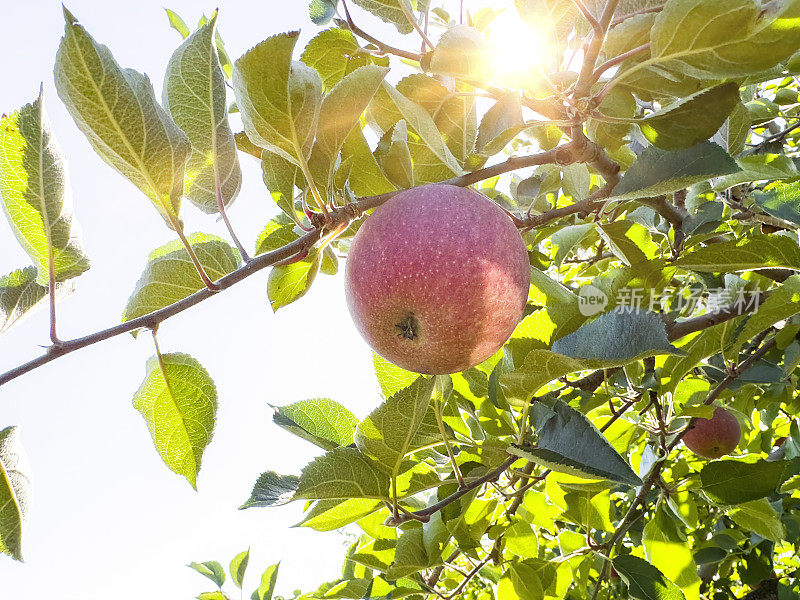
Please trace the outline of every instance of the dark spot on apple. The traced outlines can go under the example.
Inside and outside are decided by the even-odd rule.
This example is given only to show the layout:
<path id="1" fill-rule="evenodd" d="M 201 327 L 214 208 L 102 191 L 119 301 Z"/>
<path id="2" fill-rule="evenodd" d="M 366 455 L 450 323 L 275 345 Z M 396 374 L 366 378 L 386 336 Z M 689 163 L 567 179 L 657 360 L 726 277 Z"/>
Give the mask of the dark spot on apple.
<path id="1" fill-rule="evenodd" d="M 405 318 L 395 325 L 395 328 L 399 331 L 398 336 L 404 339 L 413 340 L 418 337 L 418 323 L 416 318 L 413 313 L 409 313 Z"/>

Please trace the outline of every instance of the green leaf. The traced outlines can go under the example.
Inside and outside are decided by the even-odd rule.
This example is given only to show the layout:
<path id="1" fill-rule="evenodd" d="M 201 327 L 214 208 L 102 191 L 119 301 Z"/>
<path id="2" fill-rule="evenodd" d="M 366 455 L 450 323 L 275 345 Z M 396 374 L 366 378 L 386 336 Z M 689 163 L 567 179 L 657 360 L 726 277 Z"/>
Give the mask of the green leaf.
<path id="1" fill-rule="evenodd" d="M 299 484 L 299 478 L 293 475 L 280 475 L 271 471 L 261 473 L 254 486 L 249 499 L 238 508 L 241 510 L 253 507 L 266 507 L 279 506 L 291 502 L 294 498 L 294 494 Z"/>
<path id="2" fill-rule="evenodd" d="M 219 588 L 224 584 L 226 577 L 224 569 L 220 563 L 216 561 L 207 561 L 202 563 L 193 562 L 188 565 L 186 565 L 213 581 Z"/>
<path id="3" fill-rule="evenodd" d="M 591 369 L 592 367 L 582 361 L 546 350 L 534 349 L 527 354 L 523 363 L 513 371 L 503 373 L 500 378 L 501 385 L 508 400 L 516 400 L 520 403 L 526 403 L 533 397 L 540 388 L 551 381 L 570 373 Z"/>
<path id="4" fill-rule="evenodd" d="M 185 196 L 204 212 L 213 213 L 219 212 L 217 188 L 226 207 L 234 199 L 240 190 L 242 178 L 235 141 L 228 121 L 226 101 L 226 82 L 219 60 L 215 42 L 215 27 L 217 16 L 216 11 L 211 19 L 186 40 L 173 54 L 166 69 L 163 97 L 163 103 L 177 124 L 188 136 L 192 149 L 186 168 L 184 187 Z"/>
<path id="5" fill-rule="evenodd" d="M 339 0 L 311 0 L 309 7 L 309 15 L 312 21 L 317 25 L 325 25 L 331 20 L 336 13 L 336 6 Z"/>
<path id="6" fill-rule="evenodd" d="M 294 495 L 294 499 L 339 499 L 360 498 L 389 499 L 389 476 L 379 465 L 356 449 L 345 447 L 338 447 L 313 460 L 302 471 L 298 488 Z"/>
<path id="7" fill-rule="evenodd" d="M 500 98 L 484 115 L 479 126 L 475 149 L 479 154 L 488 157 L 500 152 L 525 126 L 522 114 L 519 93 L 511 92 Z"/>
<path id="8" fill-rule="evenodd" d="M 294 232 L 295 225 L 294 221 L 282 214 L 270 220 L 259 235 L 256 244 L 256 255 L 276 250 L 296 240 L 299 236 Z"/>
<path id="9" fill-rule="evenodd" d="M 717 81 L 728 78 L 735 79 L 764 72 L 795 52 L 800 44 L 800 3 L 795 0 L 778 1 L 762 11 L 759 1 L 751 0 L 732 0 L 722 3 L 717 0 L 669 0 L 657 15 L 650 33 L 650 55 L 643 59 L 637 57 L 623 66 L 615 78 L 617 82 L 638 90 L 683 95 L 696 89 L 697 81 Z"/>
<path id="10" fill-rule="evenodd" d="M 506 531 L 504 536 L 506 549 L 514 554 L 523 558 L 538 558 L 538 553 L 539 543 L 536 533 L 528 523 L 520 521 L 510 526 Z"/>
<path id="11" fill-rule="evenodd" d="M 633 555 L 622 555 L 614 558 L 612 563 L 614 568 L 627 585 L 630 597 L 639 600 L 686 600 L 685 596 L 677 586 L 666 578 L 663 573 L 646 561 Z"/>
<path id="12" fill-rule="evenodd" d="M 635 199 L 669 194 L 710 178 L 737 172 L 740 168 L 729 154 L 713 142 L 703 142 L 690 148 L 674 152 L 670 152 L 654 147 L 646 148 L 628 169 L 619 184 L 614 188 L 612 199 Z"/>
<path id="13" fill-rule="evenodd" d="M 350 132 L 359 122 L 361 115 L 374 96 L 387 73 L 389 68 L 367 65 L 359 68 L 342 79 L 322 101 L 316 145 L 314 151 L 319 151 L 326 159 L 326 164 L 330 165 L 328 178 L 344 142 Z"/>
<path id="14" fill-rule="evenodd" d="M 164 8 L 166 13 L 171 27 L 177 31 L 181 35 L 184 40 L 189 36 L 191 32 L 188 26 L 182 18 L 175 12 L 167 8 Z"/>
<path id="15" fill-rule="evenodd" d="M 729 82 L 686 97 L 656 112 L 637 122 L 645 138 L 660 149 L 671 151 L 688 148 L 712 137 L 723 124 L 739 101 L 739 87 L 737 83 Z"/>
<path id="16" fill-rule="evenodd" d="M 249 549 L 236 555 L 231 561 L 229 569 L 234 584 L 241 589 L 243 580 L 249 561 Z"/>
<path id="17" fill-rule="evenodd" d="M 7 275 L 0 277 L 0 336 L 26 316 L 31 314 L 43 305 L 48 293 L 48 288 L 37 283 L 37 267 L 30 266 L 15 271 Z M 56 284 L 56 299 L 61 299 L 71 294 L 75 289 L 71 282 Z"/>
<path id="18" fill-rule="evenodd" d="M 294 187 L 305 188 L 305 181 L 299 168 L 284 158 L 267 150 L 262 150 L 260 154 L 263 180 L 273 199 L 280 209 L 293 220 L 297 219 L 294 204 Z"/>
<path id="19" fill-rule="evenodd" d="M 492 66 L 491 62 L 492 48 L 483 33 L 474 27 L 462 25 L 452 25 L 443 33 L 431 54 L 427 71 L 459 78 L 479 81 L 484 79 L 491 74 Z"/>
<path id="20" fill-rule="evenodd" d="M 274 266 L 270 272 L 267 284 L 267 292 L 273 312 L 299 299 L 307 293 L 320 268 L 322 253 L 313 249 L 313 255 L 304 259 L 289 264 Z"/>
<path id="21" fill-rule="evenodd" d="M 630 311 L 612 311 L 601 315 L 593 321 L 580 327 L 577 331 L 558 340 L 552 346 L 554 352 L 578 359 L 594 368 L 603 368 L 625 364 L 651 355 L 680 353 L 668 340 L 663 319 L 656 313 L 632 308 Z"/>
<path id="22" fill-rule="evenodd" d="M 606 479 L 634 486 L 641 485 L 641 479 L 636 475 L 627 462 L 613 447 L 598 429 L 582 414 L 558 399 L 551 410 L 541 403 L 536 403 L 533 408 L 538 440 L 536 446 L 520 446 L 512 443 L 508 451 L 512 454 L 554 470 L 589 479 Z"/>
<path id="23" fill-rule="evenodd" d="M 303 519 L 298 525 L 311 528 L 318 531 L 330 531 L 339 529 L 364 517 L 374 512 L 383 506 L 382 502 L 371 499 L 354 498 L 345 500 L 318 500 L 306 514 Z"/>
<path id="24" fill-rule="evenodd" d="M 203 592 L 198 595 L 198 600 L 230 600 L 229 597 L 220 590 L 209 592 Z"/>
<path id="25" fill-rule="evenodd" d="M 270 37 L 247 52 L 235 62 L 232 77 L 234 92 L 248 138 L 256 144 L 299 166 L 308 156 L 315 132 L 322 99 L 322 82 L 316 71 L 300 62 L 292 62 L 291 57 L 299 32 L 291 32 Z"/>
<path id="26" fill-rule="evenodd" d="M 770 181 L 800 178 L 800 174 L 791 158 L 782 154 L 755 154 L 737 159 L 742 171 L 714 180 L 714 191 L 723 191 L 738 184 L 766 180 Z M 753 197 L 757 205 L 771 214 L 771 210 L 783 211 L 782 205 L 785 201 L 791 205 L 791 199 L 794 195 L 792 187 L 776 184 L 769 187 L 767 192 L 754 192 Z M 792 209 L 789 205 L 786 215 L 792 215 Z M 777 214 L 773 216 L 781 216 Z"/>
<path id="27" fill-rule="evenodd" d="M 347 579 L 332 583 L 323 584 L 319 589 L 311 593 L 308 597 L 316 599 L 337 600 L 358 600 L 371 597 L 370 592 L 373 580 L 365 578 L 358 578 L 354 579 Z M 391 598 L 396 598 L 392 594 Z"/>
<path id="28" fill-rule="evenodd" d="M 673 264 L 685 269 L 702 272 L 732 272 L 771 267 L 783 267 L 793 269 L 800 269 L 800 248 L 795 240 L 785 236 L 775 235 L 754 235 L 734 241 L 708 245 L 682 255 Z"/>
<path id="29" fill-rule="evenodd" d="M 381 138 L 374 154 L 375 158 L 381 166 L 388 180 L 398 187 L 406 189 L 414 187 L 414 174 L 411 152 L 409 146 L 409 138 L 407 125 L 405 120 L 401 119 Z"/>
<path id="30" fill-rule="evenodd" d="M 393 24 L 399 32 L 405 34 L 410 33 L 413 29 L 410 23 L 401 7 L 401 3 L 404 3 L 409 9 L 422 10 L 427 6 L 429 0 L 354 0 L 355 4 L 375 15 L 385 22 Z"/>
<path id="31" fill-rule="evenodd" d="M 758 309 L 747 321 L 737 337 L 736 342 L 738 347 L 751 340 L 759 333 L 774 324 L 790 317 L 800 312 L 800 275 L 793 275 L 777 288 L 772 290 L 766 300 L 759 304 Z"/>
<path id="32" fill-rule="evenodd" d="M 656 509 L 652 519 L 645 524 L 643 534 L 643 543 L 647 560 L 652 564 L 658 565 L 663 574 L 682 589 L 687 598 L 699 598 L 699 588 L 701 582 L 697 574 L 695 562 L 691 549 L 679 534 L 675 522 L 662 504 Z"/>
<path id="33" fill-rule="evenodd" d="M 29 510 L 31 499 L 31 468 L 26 454 L 20 442 L 19 430 L 13 425 L 0 430 L 0 552 L 8 555 L 18 561 L 22 561 L 22 536 L 29 517 Z"/>
<path id="34" fill-rule="evenodd" d="M 347 75 L 360 67 L 375 63 L 384 66 L 388 66 L 388 60 L 374 57 L 360 47 L 354 35 L 349 31 L 339 28 L 333 28 L 321 32 L 309 41 L 301 56 L 301 61 L 317 70 L 322 79 L 323 88 L 326 92 L 330 90 Z"/>
<path id="35" fill-rule="evenodd" d="M 180 204 L 183 193 L 185 165 L 191 150 L 188 138 L 156 100 L 152 85 L 147 77 L 136 71 L 120 67 L 107 47 L 97 43 L 65 8 L 66 28 L 56 57 L 55 80 L 57 92 L 80 130 L 85 134 L 95 150 L 105 161 L 130 180 L 151 200 L 169 227 L 175 229 L 178 225 Z"/>
<path id="36" fill-rule="evenodd" d="M 144 417 L 158 453 L 172 471 L 185 477 L 195 489 L 203 453 L 211 438 L 215 422 L 217 406 L 217 395 L 214 382 L 197 360 L 188 355 L 180 353 L 170 353 L 148 359 L 145 379 L 133 397 L 133 405 Z"/>
<path id="37" fill-rule="evenodd" d="M 351 130 L 342 147 L 341 154 L 343 164 L 348 164 L 350 168 L 349 177 L 349 184 L 353 192 L 358 196 L 376 195 L 393 191 L 398 188 L 386 177 L 376 161 L 360 127 L 356 127 Z"/>
<path id="38" fill-rule="evenodd" d="M 433 119 L 424 108 L 414 102 L 384 81 L 382 85 L 383 90 L 388 96 L 410 128 L 415 132 L 428 148 L 433 155 L 454 174 L 459 175 L 462 171 L 457 161 L 443 139 L 440 132 Z"/>
<path id="39" fill-rule="evenodd" d="M 711 140 L 719 144 L 731 155 L 735 156 L 741 153 L 750 132 L 750 121 L 749 116 L 745 107 L 740 101 L 734 107 L 726 121 Z"/>
<path id="40" fill-rule="evenodd" d="M 48 285 L 51 256 L 55 280 L 60 281 L 80 275 L 89 268 L 89 260 L 80 243 L 78 227 L 72 228 L 73 211 L 64 157 L 53 134 L 43 106 L 41 90 L 37 100 L 0 120 L 0 198 L 14 235 L 37 267 L 37 284 Z"/>
<path id="41" fill-rule="evenodd" d="M 278 563 L 269 567 L 263 572 L 259 586 L 253 593 L 250 600 L 271 600 L 272 598 L 280 564 Z"/>
<path id="42" fill-rule="evenodd" d="M 389 398 L 395 395 L 399 391 L 412 385 L 420 376 L 419 374 L 403 369 L 386 360 L 376 353 L 373 353 L 373 364 L 376 376 L 384 398 Z"/>
<path id="43" fill-rule="evenodd" d="M 358 420 L 350 411 L 333 400 L 322 398 L 299 401 L 284 407 L 274 407 L 273 421 L 283 428 L 311 442 L 324 449 L 329 450 L 338 446 L 347 446 L 352 444 Z"/>
<path id="44" fill-rule="evenodd" d="M 704 493 L 713 501 L 722 504 L 741 504 L 771 495 L 783 481 L 783 475 L 788 461 L 779 461 L 769 462 L 762 460 L 751 462 L 740 460 L 729 459 L 713 461 L 704 466 L 700 473 Z"/>
<path id="45" fill-rule="evenodd" d="M 771 506 L 767 499 L 763 498 L 741 504 L 732 510 L 728 512 L 728 516 L 738 525 L 747 531 L 751 531 L 764 538 L 778 543 L 786 537 L 786 531 L 784 526 L 775 510 Z"/>
<path id="46" fill-rule="evenodd" d="M 753 199 L 756 205 L 772 216 L 800 225 L 800 181 L 786 184 L 775 183 L 767 187 L 764 192 L 754 192 Z M 795 171 L 791 177 L 800 177 L 800 173 Z M 782 157 L 786 159 L 789 157 Z"/>
<path id="47" fill-rule="evenodd" d="M 397 475 L 406 454 L 413 450 L 413 440 L 428 411 L 436 377 L 420 377 L 412 385 L 397 392 L 377 408 L 365 419 L 358 424 L 355 435 L 355 441 L 359 449 L 389 469 L 393 475 Z"/>
<path id="48" fill-rule="evenodd" d="M 123 322 L 128 321 L 167 306 L 205 288 L 192 262 L 186 249 L 178 239 L 153 251 L 148 258 L 148 262 L 128 301 L 122 317 Z M 188 237 L 189 242 L 207 273 L 212 280 L 217 280 L 237 269 L 241 261 L 238 252 L 222 239 L 208 234 L 196 233 Z"/>

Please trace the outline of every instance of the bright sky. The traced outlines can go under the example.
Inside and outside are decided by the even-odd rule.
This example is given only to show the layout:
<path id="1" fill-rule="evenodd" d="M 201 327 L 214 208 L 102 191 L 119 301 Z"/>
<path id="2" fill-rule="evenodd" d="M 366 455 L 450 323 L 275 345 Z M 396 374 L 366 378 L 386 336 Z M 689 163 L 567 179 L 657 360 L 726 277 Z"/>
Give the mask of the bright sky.
<path id="1" fill-rule="evenodd" d="M 300 520 L 302 505 L 237 511 L 262 470 L 295 473 L 316 454 L 313 447 L 272 425 L 269 405 L 327 395 L 363 417 L 379 402 L 368 349 L 353 328 L 343 300 L 342 279 L 320 276 L 307 297 L 273 315 L 266 298 L 266 270 L 196 308 L 162 324 L 159 337 L 163 351 L 184 351 L 199 359 L 216 381 L 220 405 L 215 436 L 207 450 L 195 493 L 184 479 L 167 470 L 155 451 L 143 419 L 131 406 L 131 398 L 144 376 L 146 359 L 153 354 L 151 336 L 119 337 L 58 360 L 0 388 L 0 428 L 18 424 L 34 473 L 32 517 L 24 541 L 24 565 L 0 556 L 0 596 L 5 600 L 39 600 L 56 596 L 62 600 L 175 600 L 213 589 L 213 584 L 184 566 L 190 561 L 219 560 L 226 564 L 238 551 L 251 547 L 250 571 L 246 580 L 247 598 L 265 566 L 282 560 L 277 592 L 289 595 L 298 588 L 308 591 L 338 575 L 346 539 L 343 535 L 289 527 Z M 173 239 L 147 198 L 95 155 L 55 94 L 52 72 L 54 56 L 64 27 L 60 1 L 29 0 L 2 4 L 6 28 L 0 39 L 0 112 L 9 112 L 33 100 L 43 79 L 46 107 L 58 139 L 68 159 L 76 214 L 93 267 L 78 280 L 79 292 L 58 307 L 59 334 L 66 340 L 115 324 L 151 250 Z M 66 4 L 96 39 L 111 48 L 120 64 L 149 74 L 159 97 L 164 68 L 180 37 L 168 25 L 161 2 L 146 0 L 121 4 L 88 0 L 71 0 Z M 220 28 L 233 58 L 271 34 L 303 27 L 303 42 L 318 29 L 306 18 L 307 1 L 220 2 Z M 244 188 L 229 214 L 241 238 L 251 248 L 261 227 L 277 210 L 264 189 L 257 162 L 243 155 Z M 0 340 L 0 372 L 38 355 L 48 339 L 45 310 L 22 322 Z M 0 218 L 0 273 L 31 264 L 14 239 L 5 220 Z M 183 214 L 189 232 L 200 230 L 225 235 L 223 227 L 185 202 Z M 216 6 L 181 0 L 166 4 L 191 22 Z"/>

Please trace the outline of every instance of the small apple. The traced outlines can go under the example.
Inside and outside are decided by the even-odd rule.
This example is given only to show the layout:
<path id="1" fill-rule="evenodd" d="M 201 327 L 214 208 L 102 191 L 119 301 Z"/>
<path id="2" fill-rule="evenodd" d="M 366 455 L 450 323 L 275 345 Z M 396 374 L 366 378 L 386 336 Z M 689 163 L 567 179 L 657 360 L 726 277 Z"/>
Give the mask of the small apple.
<path id="1" fill-rule="evenodd" d="M 698 418 L 693 428 L 686 433 L 683 438 L 684 444 L 697 455 L 707 458 L 715 459 L 727 455 L 735 449 L 741 437 L 741 428 L 736 418 L 729 411 L 717 406 L 711 419 Z"/>
<path id="2" fill-rule="evenodd" d="M 346 263 L 345 289 L 348 305 L 356 326 L 369 345 L 384 358 L 405 369 L 424 374 L 444 374 L 463 371 L 489 358 L 505 343 L 522 317 L 529 291 L 530 267 L 525 243 L 513 222 L 498 205 L 474 190 L 443 184 L 432 184 L 410 189 L 400 193 L 379 207 L 367 218 L 354 237 Z"/>

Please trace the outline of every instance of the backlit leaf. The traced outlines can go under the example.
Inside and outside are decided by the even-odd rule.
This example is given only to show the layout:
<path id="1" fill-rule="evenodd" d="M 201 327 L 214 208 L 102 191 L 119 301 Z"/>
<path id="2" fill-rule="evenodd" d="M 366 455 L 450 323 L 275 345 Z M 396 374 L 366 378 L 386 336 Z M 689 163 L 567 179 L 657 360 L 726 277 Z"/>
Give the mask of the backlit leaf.
<path id="1" fill-rule="evenodd" d="M 355 448 L 338 447 L 313 460 L 302 471 L 298 488 L 294 495 L 294 499 L 338 499 L 361 498 L 389 499 L 389 475 L 375 462 Z"/>
<path id="2" fill-rule="evenodd" d="M 122 317 L 123 322 L 131 320 L 169 305 L 205 288 L 184 246 L 178 239 L 150 253 L 147 264 L 128 301 Z M 235 270 L 241 264 L 238 252 L 222 239 L 207 234 L 197 233 L 189 236 L 188 239 L 205 271 L 212 280 L 217 280 Z"/>
<path id="3" fill-rule="evenodd" d="M 291 432 L 327 450 L 340 446 L 352 445 L 358 420 L 349 410 L 336 402 L 325 398 L 318 398 L 296 402 L 287 406 L 274 407 L 273 421 L 278 425 Z"/>
<path id="4" fill-rule="evenodd" d="M 0 552 L 8 555 L 18 561 L 22 561 L 22 534 L 28 520 L 31 498 L 31 470 L 27 456 L 20 442 L 18 428 L 11 426 L 0 430 Z"/>
<path id="5" fill-rule="evenodd" d="M 435 378 L 420 377 L 410 386 L 400 390 L 389 398 L 357 426 L 355 440 L 358 447 L 390 470 L 395 475 L 399 473 L 400 466 L 406 454 L 414 449 L 412 442 L 428 410 L 434 386 Z"/>
<path id="6" fill-rule="evenodd" d="M 4 333 L 26 316 L 31 314 L 43 306 L 48 294 L 48 288 L 37 283 L 37 267 L 30 266 L 15 271 L 7 275 L 0 277 L 0 334 Z M 74 285 L 70 282 L 56 284 L 56 298 L 61 299 L 70 295 L 74 290 Z"/>
<path id="7" fill-rule="evenodd" d="M 273 312 L 291 303 L 305 295 L 308 291 L 319 270 L 322 257 L 322 252 L 313 251 L 313 255 L 304 259 L 284 265 L 278 265 L 272 268 L 269 275 L 267 285 L 267 292 Z"/>
<path id="8" fill-rule="evenodd" d="M 43 104 L 41 91 L 36 101 L 11 114 L 0 119 L 0 196 L 3 208 L 15 236 L 37 267 L 37 284 L 48 285 L 51 255 L 55 280 L 60 281 L 79 275 L 89 268 L 89 261 L 83 250 L 79 237 L 79 226 L 73 225 L 72 203 L 64 157 L 52 132 Z"/>
<path id="9" fill-rule="evenodd" d="M 134 70 L 121 68 L 107 47 L 96 42 L 65 8 L 66 28 L 56 57 L 55 80 L 57 92 L 79 128 L 87 137 L 95 150 L 105 161 L 130 180 L 151 200 L 169 227 L 177 228 L 184 181 L 185 165 L 191 151 L 188 138 L 156 100 L 152 85 L 147 77 Z"/>
<path id="10" fill-rule="evenodd" d="M 211 438 L 216 418 L 217 396 L 214 382 L 197 360 L 188 355 L 180 353 L 163 354 L 161 362 L 156 355 L 148 360 L 145 379 L 133 397 L 133 405 L 144 418 L 160 456 L 171 470 L 185 477 L 194 488 L 201 463 L 202 455 Z"/>
<path id="11" fill-rule="evenodd" d="M 673 264 L 688 270 L 704 272 L 732 272 L 771 267 L 782 267 L 800 270 L 800 248 L 795 240 L 788 237 L 776 235 L 755 235 L 738 240 L 709 245 L 681 255 Z"/>
<path id="12" fill-rule="evenodd" d="M 298 164 L 307 158 L 316 128 L 322 97 L 322 82 L 316 71 L 302 63 L 290 60 L 299 32 L 291 32 L 270 37 L 247 52 L 235 62 L 232 80 L 237 104 L 241 112 L 245 131 L 252 142 L 294 164 Z"/>
<path id="13" fill-rule="evenodd" d="M 217 193 L 219 187 L 223 205 L 230 204 L 238 193 L 241 185 L 241 174 L 235 140 L 227 119 L 226 90 L 225 78 L 220 65 L 214 37 L 217 16 L 216 11 L 211 19 L 193 34 L 173 53 L 166 70 L 163 98 L 164 105 L 178 125 L 188 136 L 192 149 L 186 168 L 184 187 L 186 197 L 207 214 L 219 212 Z"/>

